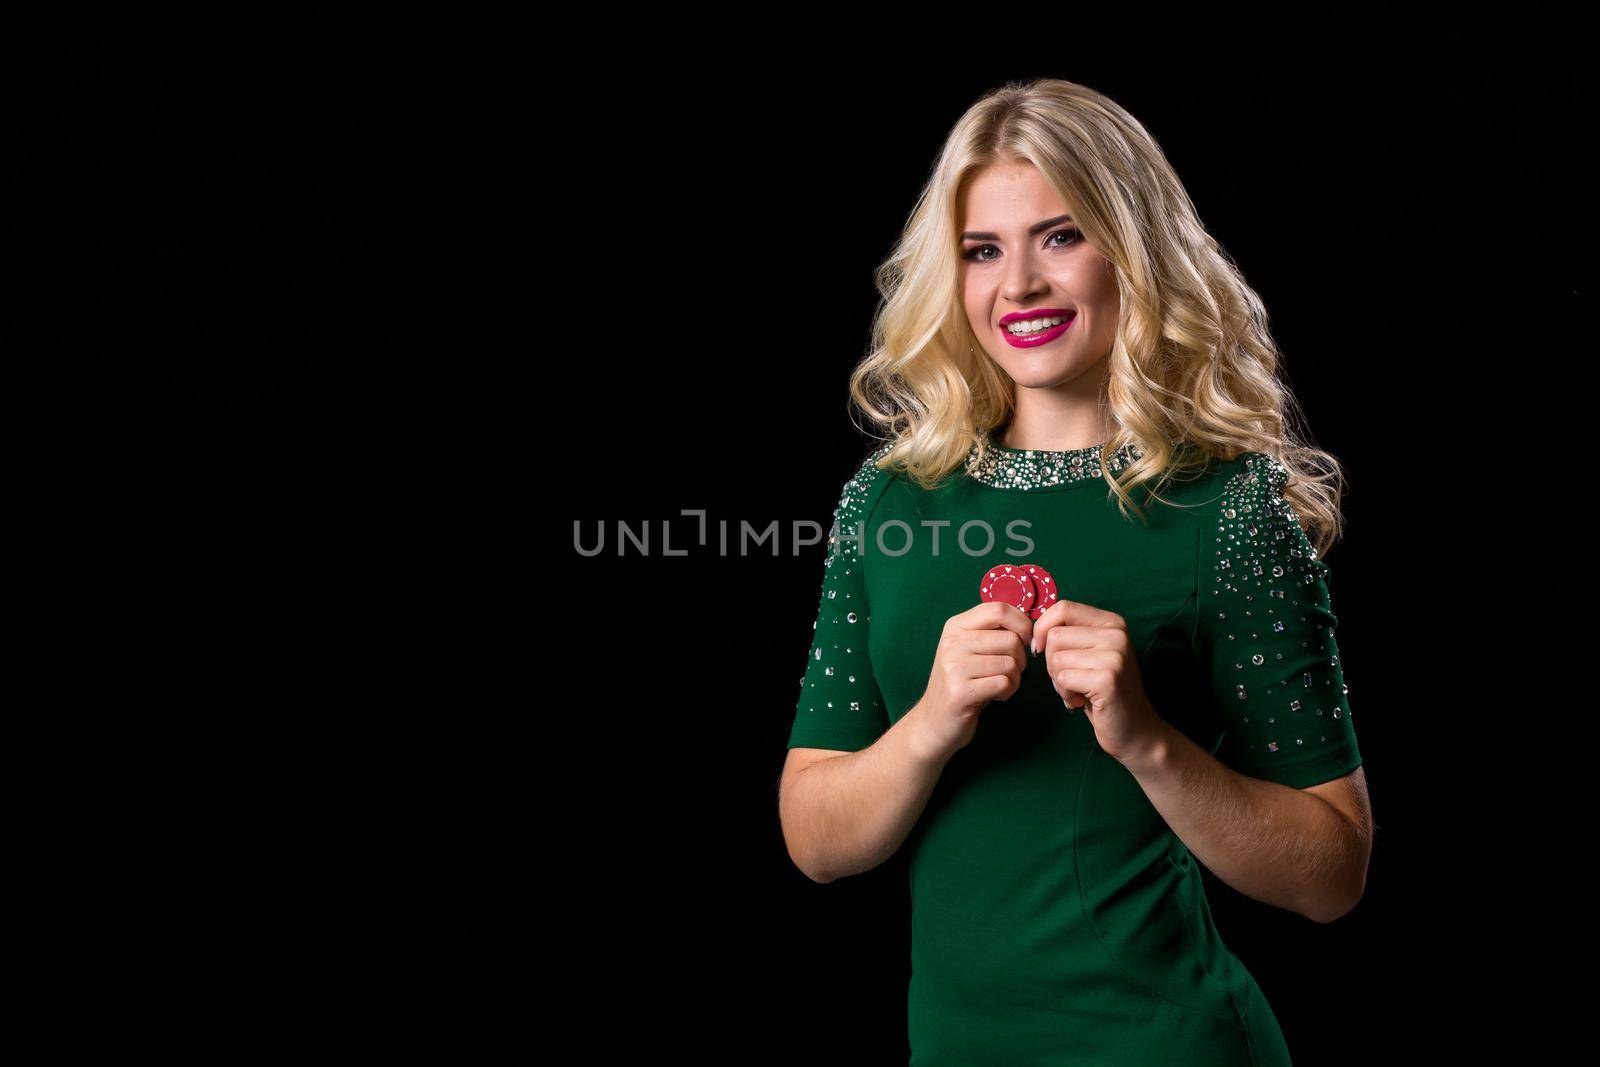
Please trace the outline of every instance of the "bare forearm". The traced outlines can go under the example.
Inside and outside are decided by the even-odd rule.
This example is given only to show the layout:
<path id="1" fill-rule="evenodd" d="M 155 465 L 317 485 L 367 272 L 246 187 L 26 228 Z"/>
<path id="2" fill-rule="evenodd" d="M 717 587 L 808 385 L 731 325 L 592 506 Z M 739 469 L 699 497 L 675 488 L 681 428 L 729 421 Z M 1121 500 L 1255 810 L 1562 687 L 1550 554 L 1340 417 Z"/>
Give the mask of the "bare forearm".
<path id="1" fill-rule="evenodd" d="M 913 708 L 866 750 L 820 760 L 794 775 L 780 792 L 780 818 L 791 855 L 799 867 L 815 881 L 826 882 L 870 870 L 890 858 L 905 840 L 924 809 L 948 756 L 925 750 L 918 732 L 919 711 Z"/>
<path id="2" fill-rule="evenodd" d="M 1243 775 L 1227 767 L 1169 724 L 1159 738 L 1141 757 L 1124 762 L 1173 831 L 1199 861 L 1233 888 L 1259 901 L 1291 910 L 1320 922 L 1333 921 L 1353 907 L 1363 890 L 1368 850 L 1355 827 L 1335 807 L 1311 793 Z"/>

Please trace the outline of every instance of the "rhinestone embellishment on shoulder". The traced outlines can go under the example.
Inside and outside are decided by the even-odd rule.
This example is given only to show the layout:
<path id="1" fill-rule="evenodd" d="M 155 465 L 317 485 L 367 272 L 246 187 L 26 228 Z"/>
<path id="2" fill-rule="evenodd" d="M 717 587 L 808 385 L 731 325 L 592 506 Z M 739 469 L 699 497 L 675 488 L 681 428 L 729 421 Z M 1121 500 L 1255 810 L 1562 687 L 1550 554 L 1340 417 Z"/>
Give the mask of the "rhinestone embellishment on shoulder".
<path id="1" fill-rule="evenodd" d="M 1061 451 L 1004 449 L 996 445 L 990 432 L 984 433 L 986 447 L 982 459 L 978 457 L 979 449 L 974 445 L 966 462 L 966 473 L 975 481 L 992 487 L 1025 491 L 1081 482 L 1086 479 L 1103 479 L 1106 469 L 1101 460 L 1101 445 Z M 1117 474 L 1143 455 L 1133 445 L 1124 445 L 1111 458 L 1109 473 Z"/>
<path id="2" fill-rule="evenodd" d="M 1244 468 L 1225 483 L 1219 513 L 1218 543 L 1230 542 L 1230 553 L 1218 551 L 1217 582 L 1222 583 L 1231 576 L 1243 582 L 1268 574 L 1263 565 L 1271 563 L 1270 577 L 1278 580 L 1287 576 L 1294 584 L 1312 584 L 1328 567 L 1316 558 L 1316 553 L 1284 493 L 1289 480 L 1288 470 L 1272 456 L 1252 452 L 1243 454 Z M 1280 555 L 1278 542 L 1289 541 Z"/>
<path id="3" fill-rule="evenodd" d="M 856 525 L 861 521 L 863 508 L 871 489 L 873 479 L 877 472 L 876 462 L 892 449 L 894 442 L 884 442 L 871 452 L 844 486 L 838 506 L 833 510 L 834 524 L 829 536 L 825 567 L 831 567 L 843 555 L 859 555 L 859 544 L 840 535 L 854 534 Z"/>

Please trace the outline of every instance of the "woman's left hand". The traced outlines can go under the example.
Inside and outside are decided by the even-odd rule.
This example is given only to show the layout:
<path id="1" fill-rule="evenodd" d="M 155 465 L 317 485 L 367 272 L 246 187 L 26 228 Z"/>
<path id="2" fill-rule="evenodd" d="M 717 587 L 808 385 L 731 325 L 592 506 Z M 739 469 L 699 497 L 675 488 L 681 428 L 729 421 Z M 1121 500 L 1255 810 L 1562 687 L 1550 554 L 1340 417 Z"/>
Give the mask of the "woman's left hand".
<path id="1" fill-rule="evenodd" d="M 1055 688 L 1070 711 L 1085 708 L 1099 744 L 1106 753 L 1124 763 L 1143 755 L 1158 741 L 1165 724 L 1146 695 L 1125 621 L 1120 615 L 1079 602 L 1059 600 L 1034 622 L 1032 647 L 1040 650 Z"/>

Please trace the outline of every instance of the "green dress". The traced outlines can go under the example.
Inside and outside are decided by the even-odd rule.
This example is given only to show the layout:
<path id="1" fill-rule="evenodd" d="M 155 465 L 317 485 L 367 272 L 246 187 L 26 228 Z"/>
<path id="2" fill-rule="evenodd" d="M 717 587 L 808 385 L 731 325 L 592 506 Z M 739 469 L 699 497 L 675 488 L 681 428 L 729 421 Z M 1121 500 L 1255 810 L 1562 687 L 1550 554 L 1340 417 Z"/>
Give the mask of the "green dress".
<path id="1" fill-rule="evenodd" d="M 1120 514 L 1104 477 L 1099 447 L 1050 453 L 1001 448 L 987 435 L 987 446 L 932 492 L 875 465 L 889 445 L 874 450 L 844 487 L 827 553 L 819 611 L 788 746 L 853 751 L 868 747 L 923 696 L 944 622 L 980 602 L 980 581 L 994 565 L 1039 564 L 1054 577 L 1060 596 L 1117 613 L 1126 620 L 1151 704 L 1172 725 L 1239 773 L 1300 789 L 1347 775 L 1361 765 L 1334 636 L 1327 574 L 1282 492 L 1288 472 L 1267 454 L 1248 452 L 1166 485 L 1161 503 L 1134 491 L 1148 522 Z M 908 840 L 912 921 L 908 1019 L 912 1067 L 1067 1064 L 1284 1064 L 1290 1062 L 1282 1032 L 1253 977 L 1218 937 L 1196 862 L 1123 766 L 1100 749 L 1085 714 L 1068 714 L 1040 659 L 1030 656 L 1017 694 L 983 708 L 974 740 L 950 759 Z M 1106 464 L 1114 474 L 1136 457 L 1125 448 Z"/>

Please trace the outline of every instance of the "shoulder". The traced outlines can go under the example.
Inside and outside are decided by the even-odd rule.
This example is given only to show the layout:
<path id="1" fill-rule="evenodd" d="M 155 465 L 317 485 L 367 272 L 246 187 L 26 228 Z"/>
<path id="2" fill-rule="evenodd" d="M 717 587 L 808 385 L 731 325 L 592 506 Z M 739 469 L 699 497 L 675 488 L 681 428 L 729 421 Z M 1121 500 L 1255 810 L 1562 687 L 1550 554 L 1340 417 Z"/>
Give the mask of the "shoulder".
<path id="1" fill-rule="evenodd" d="M 1273 531 L 1273 538 L 1285 538 L 1284 526 L 1298 525 L 1298 518 L 1285 494 L 1290 477 L 1287 468 L 1272 455 L 1247 450 L 1227 463 L 1219 494 L 1225 518 L 1248 519 L 1255 525 L 1264 524 Z"/>
<path id="2" fill-rule="evenodd" d="M 894 447 L 891 441 L 876 446 L 866 455 L 843 485 L 835 515 L 840 526 L 849 526 L 866 519 L 887 486 L 896 477 L 895 472 L 878 468 L 878 462 Z"/>
<path id="3" fill-rule="evenodd" d="M 1229 460 L 1221 461 L 1221 470 L 1227 477 L 1227 487 L 1236 492 L 1253 491 L 1262 495 L 1269 494 L 1281 496 L 1289 477 L 1287 469 L 1271 455 L 1255 451 L 1245 451 Z"/>
<path id="4" fill-rule="evenodd" d="M 887 441 L 874 446 L 861 462 L 857 468 L 852 480 L 870 481 L 880 478 L 892 478 L 894 471 L 879 469 L 878 462 L 894 448 L 894 442 Z"/>
<path id="5" fill-rule="evenodd" d="M 1231 459 L 1217 461 L 1211 516 L 1215 548 L 1214 562 L 1219 579 L 1252 584 L 1289 578 L 1292 582 L 1310 580 L 1326 566 L 1319 561 L 1285 492 L 1290 477 L 1287 468 L 1271 455 L 1248 450 Z"/>
<path id="6" fill-rule="evenodd" d="M 1284 494 L 1289 478 L 1287 469 L 1273 457 L 1261 452 L 1245 451 L 1231 458 L 1211 457 L 1206 468 L 1208 475 L 1208 491 L 1206 498 L 1219 517 L 1227 518 L 1226 511 L 1233 510 L 1235 519 L 1246 512 L 1257 518 L 1264 517 L 1269 511 L 1280 512 L 1287 504 Z"/>

